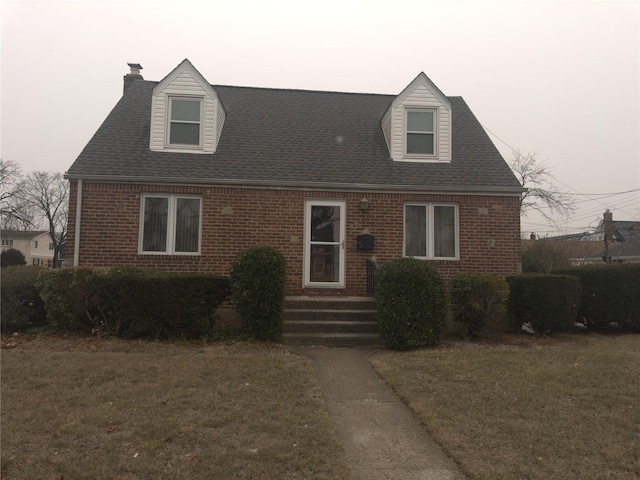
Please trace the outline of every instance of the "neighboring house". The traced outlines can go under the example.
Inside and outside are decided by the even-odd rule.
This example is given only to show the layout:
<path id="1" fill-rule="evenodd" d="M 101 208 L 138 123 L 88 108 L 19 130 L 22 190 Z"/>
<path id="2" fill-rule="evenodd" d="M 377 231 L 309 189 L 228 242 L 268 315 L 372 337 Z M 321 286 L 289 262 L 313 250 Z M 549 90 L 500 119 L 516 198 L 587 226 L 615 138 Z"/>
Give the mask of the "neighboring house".
<path id="1" fill-rule="evenodd" d="M 30 264 L 49 267 L 53 267 L 54 247 L 49 232 L 45 232 L 33 238 L 31 245 L 31 260 Z"/>
<path id="2" fill-rule="evenodd" d="M 1 242 L 3 251 L 12 248 L 19 250 L 25 257 L 27 265 L 33 265 L 51 267 L 53 262 L 54 252 L 52 243 L 48 231 L 27 231 L 1 230 Z"/>
<path id="3" fill-rule="evenodd" d="M 613 220 L 613 213 L 607 209 L 603 215 L 603 218 L 593 232 L 585 232 L 560 236 L 548 237 L 536 241 L 533 233 L 530 240 L 523 240 L 523 251 L 532 246 L 538 241 L 544 241 L 558 251 L 562 251 L 570 257 L 572 264 L 577 265 L 602 263 L 608 258 L 611 263 L 640 263 L 640 221 L 619 221 Z"/>
<path id="4" fill-rule="evenodd" d="M 398 95 L 388 95 L 223 86 L 212 85 L 186 59 L 158 83 L 143 80 L 136 63 L 126 77 L 124 95 L 65 175 L 71 182 L 66 264 L 98 266 L 133 265 L 182 272 L 228 273 L 238 253 L 253 245 L 270 245 L 282 251 L 287 263 L 287 295 L 332 294 L 359 296 L 367 293 L 367 262 L 384 263 L 407 255 L 422 259 L 436 267 L 447 280 L 460 272 L 479 271 L 505 276 L 517 273 L 520 266 L 520 200 L 523 189 L 462 98 L 445 96 L 422 72 Z"/>
<path id="5" fill-rule="evenodd" d="M 612 242 L 624 242 L 633 237 L 640 237 L 640 221 L 623 221 L 611 220 Z M 591 235 L 589 239 L 591 241 L 604 241 L 605 231 L 605 222 L 601 221 L 599 225 Z"/>
<path id="6" fill-rule="evenodd" d="M 616 242 L 610 245 L 608 249 L 608 255 L 610 263 L 640 263 L 640 234 L 627 239 L 625 242 Z M 601 260 L 605 259 L 605 250 L 601 249 L 595 257 Z"/>

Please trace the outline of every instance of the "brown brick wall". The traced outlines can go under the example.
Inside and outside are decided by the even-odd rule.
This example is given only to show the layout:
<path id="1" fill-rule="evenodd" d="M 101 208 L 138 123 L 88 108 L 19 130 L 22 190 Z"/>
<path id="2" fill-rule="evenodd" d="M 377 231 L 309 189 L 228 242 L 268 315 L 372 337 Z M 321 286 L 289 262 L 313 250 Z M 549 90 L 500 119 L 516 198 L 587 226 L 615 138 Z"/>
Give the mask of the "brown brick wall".
<path id="1" fill-rule="evenodd" d="M 396 193 L 328 192 L 184 186 L 93 183 L 84 181 L 79 263 L 88 266 L 132 265 L 181 272 L 202 272 L 227 275 L 233 260 L 240 251 L 253 245 L 268 245 L 278 248 L 284 254 L 287 264 L 287 295 L 323 293 L 363 296 L 366 292 L 366 260 L 375 256 L 379 265 L 402 256 L 403 228 L 403 206 L 405 202 L 454 202 L 459 205 L 460 261 L 430 261 L 447 280 L 463 271 L 480 271 L 506 276 L 518 272 L 520 259 L 520 224 L 519 203 L 516 197 L 455 195 L 421 195 Z M 198 256 L 172 255 L 139 255 L 137 251 L 141 197 L 141 193 L 171 193 L 201 195 L 203 200 L 202 254 Z M 346 289 L 337 291 L 302 289 L 304 199 L 333 199 L 346 201 Z M 66 250 L 66 265 L 73 265 L 77 182 L 71 182 L 68 244 Z M 371 251 L 356 251 L 356 236 L 366 231 L 375 237 L 375 249 Z M 369 209 L 360 211 L 360 200 L 364 195 L 369 201 Z"/>

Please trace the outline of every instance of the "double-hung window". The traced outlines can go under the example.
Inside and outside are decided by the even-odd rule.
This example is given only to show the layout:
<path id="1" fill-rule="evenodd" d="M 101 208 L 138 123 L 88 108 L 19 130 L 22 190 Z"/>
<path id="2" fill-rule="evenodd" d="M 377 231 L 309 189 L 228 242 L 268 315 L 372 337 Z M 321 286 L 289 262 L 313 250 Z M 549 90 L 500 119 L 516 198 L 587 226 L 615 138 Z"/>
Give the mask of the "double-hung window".
<path id="1" fill-rule="evenodd" d="M 202 99 L 198 98 L 184 97 L 169 97 L 169 120 L 168 131 L 169 145 L 197 147 L 201 146 L 201 121 Z"/>
<path id="2" fill-rule="evenodd" d="M 444 259 L 455 260 L 459 259 L 458 236 L 458 207 L 454 204 L 437 204 L 428 203 L 424 204 L 406 204 L 404 215 L 404 256 L 428 259 Z"/>
<path id="3" fill-rule="evenodd" d="M 199 254 L 201 239 L 201 198 L 173 195 L 143 195 L 142 199 L 140 237 L 139 251 L 144 254 Z"/>
<path id="4" fill-rule="evenodd" d="M 435 133 L 436 109 L 411 109 L 406 111 L 406 155 L 428 155 L 432 156 L 436 154 Z"/>

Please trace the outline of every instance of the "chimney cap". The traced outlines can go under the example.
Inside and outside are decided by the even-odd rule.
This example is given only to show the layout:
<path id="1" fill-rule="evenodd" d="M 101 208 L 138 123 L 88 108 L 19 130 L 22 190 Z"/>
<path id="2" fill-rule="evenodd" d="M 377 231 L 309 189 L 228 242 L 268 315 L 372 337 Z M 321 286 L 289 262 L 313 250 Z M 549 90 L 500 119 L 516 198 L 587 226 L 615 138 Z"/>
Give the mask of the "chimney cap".
<path id="1" fill-rule="evenodd" d="M 143 68 L 139 63 L 128 63 L 128 67 L 129 66 L 131 70 L 131 74 L 140 74 L 140 70 L 144 69 Z"/>

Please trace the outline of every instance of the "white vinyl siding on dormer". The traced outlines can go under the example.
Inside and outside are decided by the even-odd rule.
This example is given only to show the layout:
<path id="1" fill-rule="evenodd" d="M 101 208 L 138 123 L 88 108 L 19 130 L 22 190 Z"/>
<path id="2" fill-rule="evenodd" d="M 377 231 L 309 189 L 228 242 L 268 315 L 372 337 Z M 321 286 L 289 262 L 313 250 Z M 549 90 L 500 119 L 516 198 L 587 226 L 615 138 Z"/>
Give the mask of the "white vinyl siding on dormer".
<path id="1" fill-rule="evenodd" d="M 151 111 L 150 149 L 154 151 L 165 151 L 199 153 L 215 153 L 225 118 L 225 113 L 215 91 L 186 59 L 154 88 Z M 200 140 L 198 145 L 175 145 L 170 143 L 170 100 L 182 98 L 186 100 L 201 100 L 201 117 Z"/>
<path id="2" fill-rule="evenodd" d="M 391 158 L 396 161 L 431 162 L 451 162 L 452 116 L 451 105 L 447 98 L 437 89 L 424 74 L 420 74 L 395 100 L 382 118 L 382 129 L 389 148 Z M 434 112 L 434 154 L 427 154 L 407 153 L 407 113 L 413 111 L 429 111 Z"/>

